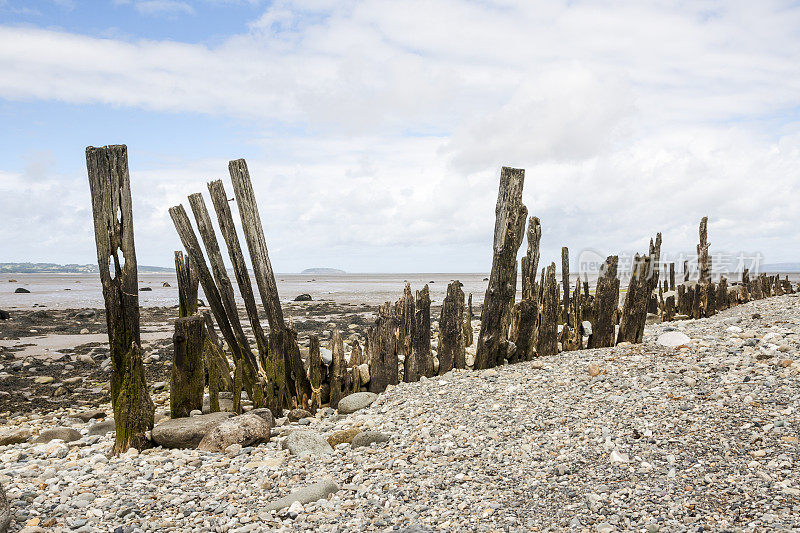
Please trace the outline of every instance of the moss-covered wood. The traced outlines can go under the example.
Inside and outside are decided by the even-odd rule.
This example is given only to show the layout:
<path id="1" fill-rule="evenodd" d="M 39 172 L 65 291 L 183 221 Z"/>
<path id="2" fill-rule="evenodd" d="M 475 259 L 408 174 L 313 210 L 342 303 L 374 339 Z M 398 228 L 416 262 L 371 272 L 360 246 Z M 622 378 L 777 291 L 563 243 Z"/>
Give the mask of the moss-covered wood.
<path id="1" fill-rule="evenodd" d="M 310 411 L 314 413 L 321 408 L 322 402 L 322 382 L 323 368 L 321 358 L 319 338 L 317 335 L 310 335 L 309 358 L 309 379 L 312 389 L 312 395 L 310 405 Z"/>
<path id="2" fill-rule="evenodd" d="M 202 410 L 204 387 L 205 383 L 203 357 L 205 322 L 200 314 L 187 317 L 181 317 L 176 320 L 173 338 L 173 359 L 170 378 L 170 413 L 172 418 L 187 417 L 194 410 Z"/>
<path id="3" fill-rule="evenodd" d="M 134 240 L 130 182 L 126 145 L 114 145 L 98 148 L 86 147 L 87 170 L 91 196 L 98 264 L 105 306 L 111 358 L 111 400 L 115 413 L 116 433 L 114 454 L 122 453 L 131 447 L 139 449 L 146 445 L 145 433 L 153 427 L 154 406 L 146 385 L 140 347 L 137 265 Z"/>
<path id="4" fill-rule="evenodd" d="M 396 385 L 398 380 L 397 327 L 397 321 L 393 306 L 389 302 L 385 302 L 379 309 L 374 334 L 374 344 L 371 340 L 371 352 L 370 370 L 371 378 L 369 388 L 371 392 L 379 393 L 384 391 L 388 385 Z"/>

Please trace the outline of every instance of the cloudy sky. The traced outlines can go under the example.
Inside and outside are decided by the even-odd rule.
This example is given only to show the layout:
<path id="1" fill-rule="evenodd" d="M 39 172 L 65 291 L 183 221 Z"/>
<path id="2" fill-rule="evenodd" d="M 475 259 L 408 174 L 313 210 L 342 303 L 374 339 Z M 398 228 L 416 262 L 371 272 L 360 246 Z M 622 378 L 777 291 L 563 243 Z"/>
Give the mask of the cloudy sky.
<path id="1" fill-rule="evenodd" d="M 94 262 L 95 256 L 84 148 L 89 145 L 127 143 L 131 171 L 137 253 L 140 264 L 169 265 L 179 242 L 166 210 L 221 177 L 232 195 L 226 161 L 244 156 L 250 166 L 275 270 L 288 273 L 312 266 L 336 267 L 355 272 L 469 272 L 489 270 L 497 186 L 501 165 L 526 168 L 525 204 L 543 223 L 543 261 L 555 260 L 562 244 L 575 251 L 588 247 L 607 253 L 644 249 L 650 236 L 663 231 L 666 254 L 693 251 L 700 217 L 708 214 L 712 251 L 762 253 L 769 262 L 800 260 L 800 65 L 800 8 L 794 1 L 687 1 L 339 0 L 262 1 L 210 0 L 0 0 L 0 261 Z"/>

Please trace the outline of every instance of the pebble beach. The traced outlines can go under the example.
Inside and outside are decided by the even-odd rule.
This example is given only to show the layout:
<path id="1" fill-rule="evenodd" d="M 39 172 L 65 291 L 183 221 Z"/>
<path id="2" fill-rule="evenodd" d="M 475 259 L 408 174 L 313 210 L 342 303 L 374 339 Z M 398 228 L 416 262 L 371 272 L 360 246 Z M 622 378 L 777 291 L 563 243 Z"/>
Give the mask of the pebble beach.
<path id="1" fill-rule="evenodd" d="M 746 303 L 705 319 L 647 325 L 643 344 L 569 352 L 484 371 L 458 370 L 414 383 L 402 383 L 377 396 L 366 393 L 353 394 L 348 414 L 326 408 L 313 415 L 301 412 L 276 420 L 268 442 L 252 446 L 231 445 L 221 452 L 156 447 L 111 458 L 113 438 L 105 413 L 112 413 L 108 403 L 91 410 L 66 407 L 43 414 L 11 414 L 0 431 L 0 482 L 6 489 L 12 516 L 11 531 L 319 531 L 782 531 L 800 527 L 800 433 L 800 297 L 789 295 Z M 161 418 L 169 401 L 167 391 L 152 393 Z"/>

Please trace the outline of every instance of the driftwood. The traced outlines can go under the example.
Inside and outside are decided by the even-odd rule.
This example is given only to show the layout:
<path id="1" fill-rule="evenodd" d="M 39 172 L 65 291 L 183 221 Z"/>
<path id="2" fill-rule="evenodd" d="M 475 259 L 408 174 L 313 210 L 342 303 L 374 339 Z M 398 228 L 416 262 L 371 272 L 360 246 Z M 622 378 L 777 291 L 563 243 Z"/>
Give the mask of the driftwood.
<path id="1" fill-rule="evenodd" d="M 416 291 L 416 297 L 411 357 L 413 361 L 412 367 L 413 371 L 416 375 L 414 381 L 418 380 L 420 376 L 432 377 L 434 374 L 434 367 L 431 349 L 431 328 L 430 307 L 431 303 L 429 293 L 428 285 L 426 284 L 421 291 Z M 408 372 L 408 366 L 405 371 Z"/>
<path id="2" fill-rule="evenodd" d="M 152 429 L 155 408 L 147 388 L 142 360 L 139 321 L 137 265 L 134 241 L 131 196 L 126 145 L 114 145 L 98 148 L 86 147 L 86 161 L 91 194 L 98 264 L 104 299 L 111 358 L 111 395 L 116 431 L 113 453 L 118 455 L 133 447 L 141 450 L 147 444 L 146 432 Z"/>
<path id="3" fill-rule="evenodd" d="M 174 257 L 178 284 L 179 300 L 179 317 L 187 317 L 196 314 L 198 310 L 198 287 L 199 281 L 191 265 L 189 258 L 184 256 L 183 251 L 174 251 Z"/>
<path id="4" fill-rule="evenodd" d="M 447 292 L 443 302 L 439 324 L 439 336 L 438 353 L 439 363 L 438 374 L 441 375 L 455 368 L 465 369 L 465 349 L 463 335 L 464 295 L 459 281 L 455 280 L 448 285 Z"/>
<path id="5" fill-rule="evenodd" d="M 229 161 L 229 169 L 241 218 L 243 232 L 247 242 L 257 286 L 262 300 L 272 332 L 286 328 L 274 274 L 269 257 L 264 234 L 247 165 L 243 159 Z M 284 354 L 286 364 L 286 368 L 290 370 L 298 401 L 312 397 L 311 387 L 299 354 L 299 348 L 295 346 Z"/>
<path id="6" fill-rule="evenodd" d="M 500 364 L 507 355 L 507 337 L 511 311 L 516 291 L 517 252 L 522 242 L 527 214 L 527 209 L 522 202 L 522 193 L 524 182 L 524 170 L 502 167 L 496 210 L 492 267 L 481 313 L 481 326 L 476 353 L 475 368 L 480 369 L 490 368 Z"/>
<path id="7" fill-rule="evenodd" d="M 204 333 L 205 326 L 203 317 L 199 315 L 181 317 L 176 320 L 173 341 L 174 352 L 170 380 L 170 418 L 187 417 L 194 410 L 202 410 L 204 387 L 205 383 L 203 357 Z"/>
<path id="8" fill-rule="evenodd" d="M 417 381 L 419 373 L 415 367 L 416 362 L 412 355 L 412 348 L 413 330 L 415 310 L 415 304 L 409 283 L 406 283 L 404 290 L 403 297 L 396 302 L 395 307 L 395 311 L 398 322 L 398 351 L 404 361 L 404 372 L 403 381 L 408 382 Z"/>
<path id="9" fill-rule="evenodd" d="M 557 326 L 558 320 L 559 298 L 558 289 L 555 272 L 555 263 L 551 263 L 543 273 L 542 280 L 542 293 L 539 299 L 541 303 L 541 309 L 540 309 L 536 352 L 540 356 L 554 355 L 558 353 Z"/>
<path id="10" fill-rule="evenodd" d="M 374 332 L 374 341 L 370 341 L 371 352 L 370 371 L 371 376 L 369 390 L 375 393 L 383 392 L 388 385 L 396 385 L 398 381 L 398 362 L 396 329 L 397 331 L 397 320 L 392 305 L 387 302 L 379 307 L 379 314 Z"/>
<path id="11" fill-rule="evenodd" d="M 605 261 L 598 279 L 594 303 L 595 319 L 592 330 L 592 334 L 589 340 L 589 348 L 609 347 L 615 345 L 615 325 L 614 316 L 618 306 L 620 281 L 617 276 L 618 264 L 618 256 L 609 256 Z"/>

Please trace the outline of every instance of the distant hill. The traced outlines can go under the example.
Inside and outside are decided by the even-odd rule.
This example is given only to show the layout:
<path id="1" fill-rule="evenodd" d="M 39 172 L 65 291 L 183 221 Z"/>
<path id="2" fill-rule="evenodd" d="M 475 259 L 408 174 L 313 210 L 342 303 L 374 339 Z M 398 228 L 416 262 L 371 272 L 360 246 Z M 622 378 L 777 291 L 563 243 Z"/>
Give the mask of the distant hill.
<path id="1" fill-rule="evenodd" d="M 331 268 L 321 268 L 311 268 L 303 270 L 300 274 L 312 274 L 316 275 L 327 274 L 346 274 L 346 272 L 342 270 Z"/>
<path id="2" fill-rule="evenodd" d="M 0 263 L 0 273 L 95 273 L 99 272 L 97 264 L 66 264 L 44 263 L 27 263 Z M 142 265 L 138 265 L 138 273 L 158 272 L 173 272 L 175 268 L 170 268 Z"/>

